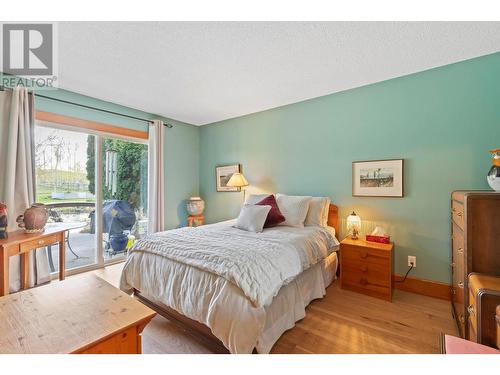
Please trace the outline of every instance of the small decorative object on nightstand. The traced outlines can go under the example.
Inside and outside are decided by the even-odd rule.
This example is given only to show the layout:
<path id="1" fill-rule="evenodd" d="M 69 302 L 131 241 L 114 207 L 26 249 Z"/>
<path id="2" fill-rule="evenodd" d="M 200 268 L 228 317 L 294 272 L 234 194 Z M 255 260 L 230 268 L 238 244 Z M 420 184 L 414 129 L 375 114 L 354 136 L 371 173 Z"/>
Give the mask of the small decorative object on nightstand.
<path id="1" fill-rule="evenodd" d="M 367 235 L 366 236 L 366 240 L 372 242 L 376 242 L 388 244 L 390 243 L 390 236 L 384 231 L 386 230 L 381 227 L 377 226 L 372 232 L 371 234 Z"/>
<path id="2" fill-rule="evenodd" d="M 356 240 L 358 239 L 358 235 L 361 228 L 361 220 L 359 216 L 353 211 L 347 218 L 347 229 L 351 234 L 351 239 Z"/>
<path id="3" fill-rule="evenodd" d="M 202 215 L 189 215 L 188 218 L 188 225 L 189 227 L 193 227 L 195 222 L 196 222 L 196 226 L 200 226 L 204 224 L 204 216 Z"/>
<path id="4" fill-rule="evenodd" d="M 392 243 L 386 244 L 366 241 L 361 239 L 355 240 L 347 237 L 341 242 L 340 255 L 340 260 L 341 288 L 346 289 L 365 294 L 374 297 L 392 301 L 392 267 L 393 247 Z"/>

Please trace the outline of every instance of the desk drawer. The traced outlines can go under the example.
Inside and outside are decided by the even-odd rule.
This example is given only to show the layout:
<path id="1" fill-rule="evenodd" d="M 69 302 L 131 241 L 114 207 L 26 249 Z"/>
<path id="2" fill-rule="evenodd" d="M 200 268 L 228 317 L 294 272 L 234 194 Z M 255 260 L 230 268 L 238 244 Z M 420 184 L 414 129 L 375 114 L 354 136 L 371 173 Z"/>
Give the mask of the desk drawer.
<path id="1" fill-rule="evenodd" d="M 21 253 L 29 251 L 38 248 L 50 245 L 55 243 L 58 242 L 58 236 L 55 234 L 51 234 L 40 238 L 25 242 L 20 245 L 20 249 Z"/>

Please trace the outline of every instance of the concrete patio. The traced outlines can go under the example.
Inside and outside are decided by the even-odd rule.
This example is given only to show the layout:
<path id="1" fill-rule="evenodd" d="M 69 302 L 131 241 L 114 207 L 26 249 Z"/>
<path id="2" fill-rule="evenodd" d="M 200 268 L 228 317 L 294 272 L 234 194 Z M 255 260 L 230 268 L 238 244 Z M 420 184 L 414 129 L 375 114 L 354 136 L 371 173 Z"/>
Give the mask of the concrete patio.
<path id="1" fill-rule="evenodd" d="M 66 270 L 89 265 L 96 263 L 96 234 L 86 233 L 85 229 L 77 228 L 79 229 L 70 230 L 67 243 L 66 244 Z M 55 245 L 50 248 L 52 259 L 53 268 L 50 270 L 54 272 L 59 268 L 59 245 Z M 104 256 L 105 260 L 114 259 L 125 256 L 127 252 L 114 255 L 112 255 L 108 252 L 104 250 Z M 49 258 L 49 267 L 50 265 L 50 256 Z"/>

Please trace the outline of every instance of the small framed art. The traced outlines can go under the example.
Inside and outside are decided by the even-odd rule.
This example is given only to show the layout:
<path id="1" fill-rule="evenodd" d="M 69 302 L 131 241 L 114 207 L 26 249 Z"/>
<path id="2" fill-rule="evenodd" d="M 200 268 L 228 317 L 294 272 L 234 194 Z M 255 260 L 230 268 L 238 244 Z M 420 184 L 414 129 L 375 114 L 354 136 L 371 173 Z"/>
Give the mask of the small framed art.
<path id="1" fill-rule="evenodd" d="M 404 159 L 391 159 L 392 160 L 357 161 L 352 163 L 352 196 L 383 197 L 404 197 Z"/>
<path id="2" fill-rule="evenodd" d="M 216 169 L 216 192 L 237 192 L 241 190 L 241 188 L 235 187 L 231 187 L 227 186 L 227 183 L 233 174 L 237 172 L 241 172 L 240 164 L 233 164 L 235 165 L 217 166 Z"/>

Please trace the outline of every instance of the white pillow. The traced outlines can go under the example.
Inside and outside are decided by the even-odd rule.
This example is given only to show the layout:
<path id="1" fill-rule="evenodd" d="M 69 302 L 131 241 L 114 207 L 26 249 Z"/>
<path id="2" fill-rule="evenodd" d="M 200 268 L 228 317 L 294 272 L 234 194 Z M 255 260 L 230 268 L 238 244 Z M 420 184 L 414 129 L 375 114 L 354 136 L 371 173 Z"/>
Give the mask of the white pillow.
<path id="1" fill-rule="evenodd" d="M 324 213 L 323 222 L 323 226 L 326 227 L 328 226 L 329 211 L 330 209 L 331 199 L 327 197 L 327 201 L 325 204 Z"/>
<path id="2" fill-rule="evenodd" d="M 304 223 L 309 207 L 312 196 L 291 196 L 280 194 L 276 194 L 276 198 L 279 209 L 285 218 L 285 221 L 277 225 L 291 226 L 294 227 L 303 227 Z"/>
<path id="3" fill-rule="evenodd" d="M 245 202 L 245 205 L 254 205 L 262 200 L 272 194 L 252 194 L 248 196 Z"/>
<path id="4" fill-rule="evenodd" d="M 330 203 L 330 198 L 326 197 L 312 197 L 310 203 L 309 208 L 304 224 L 306 226 L 326 226 L 327 222 L 329 205 Z M 326 220 L 324 219 L 326 215 Z"/>
<path id="5" fill-rule="evenodd" d="M 263 227 L 267 218 L 269 211 L 271 210 L 271 206 L 267 205 L 244 205 L 241 210 L 236 223 L 234 227 L 247 231 L 252 232 L 258 233 L 263 231 Z"/>

